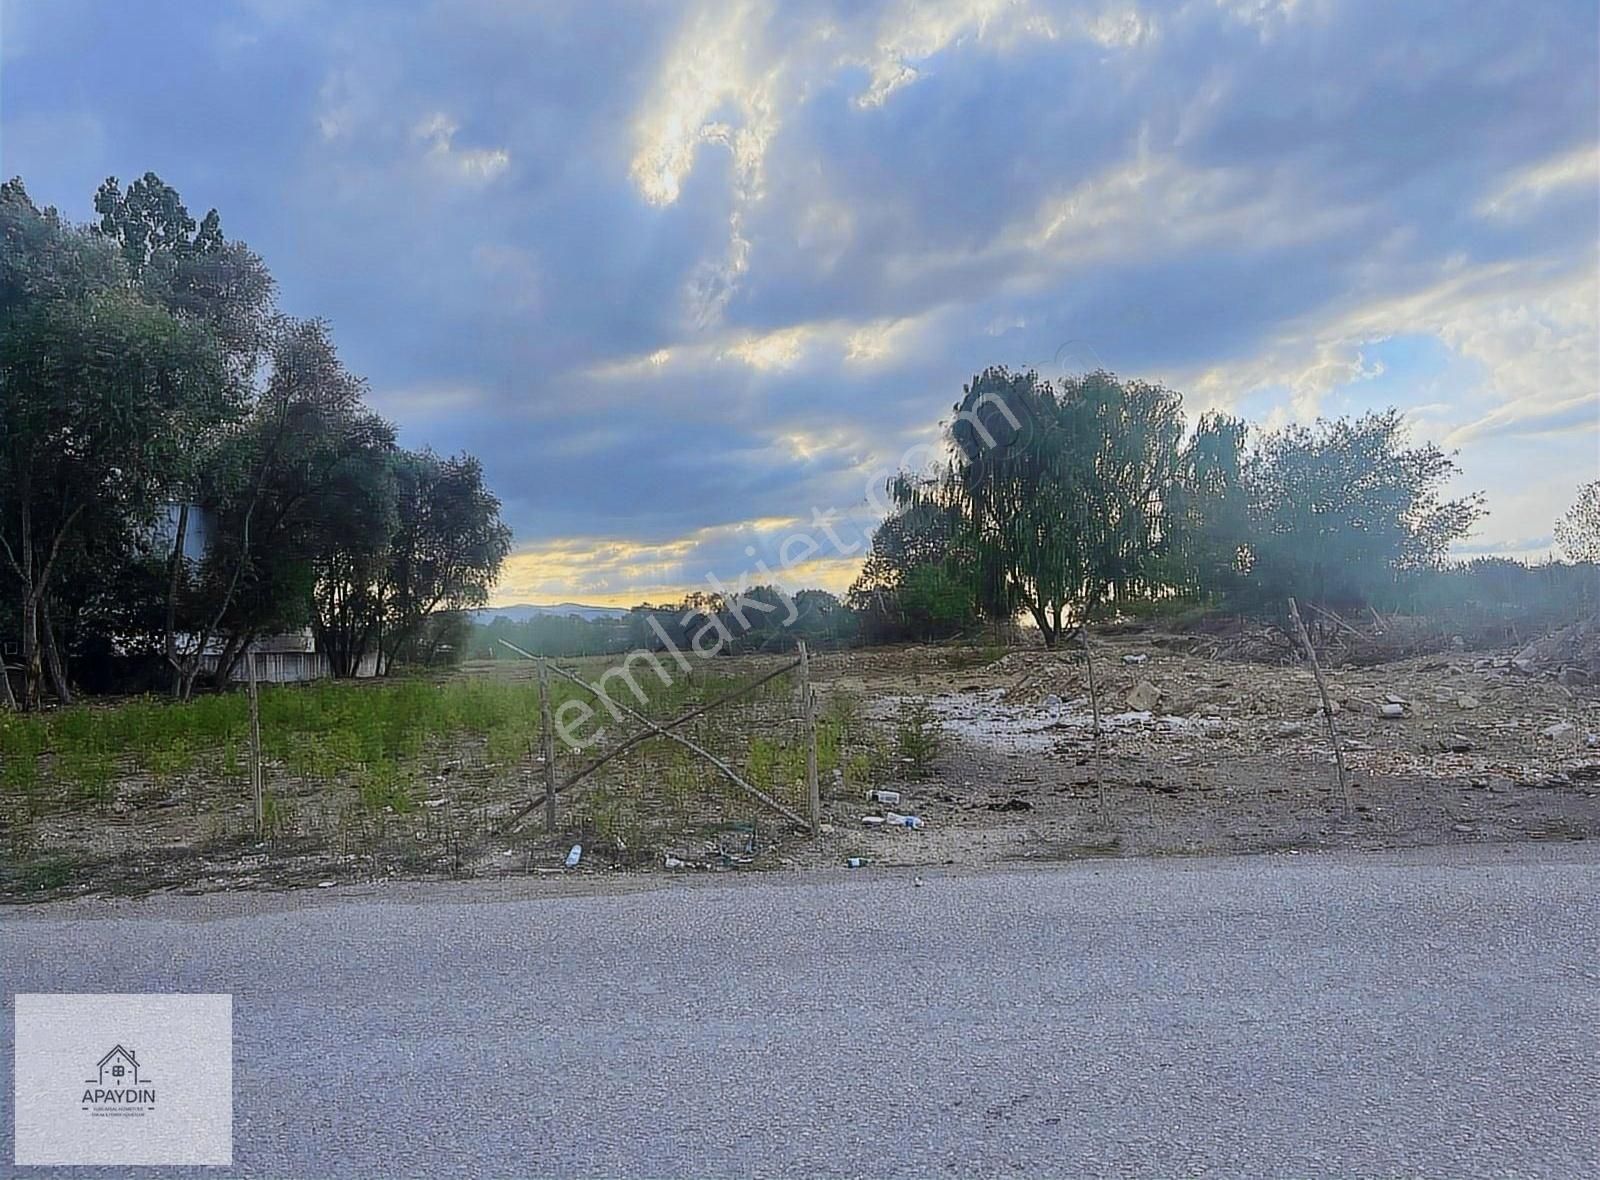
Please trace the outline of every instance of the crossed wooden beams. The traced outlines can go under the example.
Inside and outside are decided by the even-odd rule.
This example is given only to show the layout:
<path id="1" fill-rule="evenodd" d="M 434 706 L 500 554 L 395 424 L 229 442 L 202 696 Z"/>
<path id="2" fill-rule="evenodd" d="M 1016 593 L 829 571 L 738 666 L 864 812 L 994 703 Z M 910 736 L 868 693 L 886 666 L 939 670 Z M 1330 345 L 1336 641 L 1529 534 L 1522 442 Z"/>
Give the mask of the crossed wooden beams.
<path id="1" fill-rule="evenodd" d="M 546 782 L 544 793 L 537 795 L 499 827 L 502 832 L 512 829 L 541 804 L 546 808 L 547 825 L 553 827 L 554 801 L 558 792 L 572 790 L 577 784 L 626 751 L 654 737 L 663 737 L 685 747 L 711 764 L 734 785 L 808 831 L 816 831 L 816 818 L 808 819 L 746 781 L 722 759 L 686 737 L 672 731 L 722 705 L 746 695 L 770 681 L 797 668 L 807 671 L 808 663 L 802 643 L 799 657 L 705 704 L 699 706 L 660 726 L 638 711 L 611 698 L 607 693 L 572 673 L 501 638 L 500 644 L 539 665 L 541 688 L 541 712 Z M 624 712 L 644 726 L 645 730 L 630 735 L 609 750 L 579 767 L 562 785 L 556 782 L 553 723 L 550 716 L 547 673 L 552 673 L 587 691 L 613 713 Z M 809 682 L 802 685 L 808 722 L 811 716 Z M 815 743 L 814 726 L 807 724 L 807 741 Z"/>

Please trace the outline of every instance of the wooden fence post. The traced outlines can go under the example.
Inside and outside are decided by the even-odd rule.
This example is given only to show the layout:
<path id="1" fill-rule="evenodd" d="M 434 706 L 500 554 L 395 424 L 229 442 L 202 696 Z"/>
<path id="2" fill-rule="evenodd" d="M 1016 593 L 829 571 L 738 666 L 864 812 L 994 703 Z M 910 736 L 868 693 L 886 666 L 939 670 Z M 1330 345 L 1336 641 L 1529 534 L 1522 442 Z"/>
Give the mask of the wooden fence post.
<path id="1" fill-rule="evenodd" d="M 255 653 L 247 649 L 245 656 L 247 668 L 251 781 L 256 831 L 258 839 L 264 835 L 264 791 L 257 678 L 256 674 Z"/>
<path id="2" fill-rule="evenodd" d="M 1299 614 L 1295 599 L 1291 596 L 1288 600 L 1289 613 L 1296 633 L 1308 656 L 1323 706 L 1322 710 L 1328 732 L 1334 748 L 1339 786 L 1342 795 L 1345 814 L 1350 815 L 1352 804 L 1343 756 L 1340 736 L 1334 722 L 1331 702 L 1314 648 Z"/>
<path id="3" fill-rule="evenodd" d="M 1087 680 L 1092 708 L 1093 726 L 1093 755 L 1098 807 L 1103 816 L 1106 806 L 1106 800 L 1101 757 L 1101 723 L 1097 687 L 1094 673 L 1093 656 L 1089 641 L 1088 630 L 1086 624 L 1080 634 L 1085 656 Z"/>
<path id="4" fill-rule="evenodd" d="M 806 746 L 806 780 L 811 833 L 814 838 L 820 834 L 821 813 L 817 761 L 817 740 L 815 718 L 815 704 L 810 680 L 808 651 L 804 640 L 798 641 L 799 675 Z"/>
<path id="5" fill-rule="evenodd" d="M 537 662 L 537 669 L 540 698 L 542 756 L 544 764 L 545 792 L 544 807 L 547 832 L 554 833 L 556 826 L 556 804 L 557 782 L 556 749 L 553 716 L 550 699 L 551 683 L 546 662 L 542 657 Z"/>

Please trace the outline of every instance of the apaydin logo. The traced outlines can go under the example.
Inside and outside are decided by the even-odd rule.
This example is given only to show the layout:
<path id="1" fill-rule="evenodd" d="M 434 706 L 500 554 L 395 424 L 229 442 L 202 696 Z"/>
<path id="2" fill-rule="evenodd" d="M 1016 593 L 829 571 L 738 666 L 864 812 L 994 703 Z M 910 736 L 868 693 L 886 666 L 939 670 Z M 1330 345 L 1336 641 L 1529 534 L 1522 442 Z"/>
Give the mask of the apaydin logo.
<path id="1" fill-rule="evenodd" d="M 117 1044 L 100 1059 L 97 1066 L 97 1077 L 87 1079 L 81 1102 L 83 1110 L 96 1114 L 114 1114 L 141 1115 L 154 1108 L 156 1092 L 149 1078 L 141 1075 L 141 1067 L 133 1050 Z"/>

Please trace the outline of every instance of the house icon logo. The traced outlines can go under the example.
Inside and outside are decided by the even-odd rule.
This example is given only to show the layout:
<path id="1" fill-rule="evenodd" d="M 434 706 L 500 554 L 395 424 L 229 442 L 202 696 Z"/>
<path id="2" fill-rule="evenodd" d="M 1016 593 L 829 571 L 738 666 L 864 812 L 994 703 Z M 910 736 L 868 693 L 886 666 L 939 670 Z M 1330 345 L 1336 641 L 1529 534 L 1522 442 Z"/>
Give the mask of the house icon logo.
<path id="1" fill-rule="evenodd" d="M 84 1110 L 92 1114 L 141 1115 L 155 1107 L 156 1091 L 151 1080 L 145 1073 L 133 1050 L 119 1043 L 113 1046 L 95 1065 L 96 1077 L 86 1079 L 80 1104 Z"/>
<path id="2" fill-rule="evenodd" d="M 98 1077 L 85 1080 L 90 1084 L 113 1088 L 137 1084 L 148 1079 L 141 1078 L 139 1064 L 133 1051 L 118 1044 L 102 1057 L 97 1065 Z"/>

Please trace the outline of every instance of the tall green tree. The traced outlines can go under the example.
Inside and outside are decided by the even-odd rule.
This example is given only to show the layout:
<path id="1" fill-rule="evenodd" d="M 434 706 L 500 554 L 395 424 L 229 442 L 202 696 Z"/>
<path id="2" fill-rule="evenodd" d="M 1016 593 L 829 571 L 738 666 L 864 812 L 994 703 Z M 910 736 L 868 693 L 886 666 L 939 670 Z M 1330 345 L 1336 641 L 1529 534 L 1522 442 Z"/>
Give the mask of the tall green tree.
<path id="1" fill-rule="evenodd" d="M 444 459 L 427 450 L 399 453 L 394 460 L 396 525 L 383 582 L 384 627 L 379 646 L 385 670 L 415 642 L 434 613 L 483 606 L 510 549 L 511 531 L 499 518 L 500 501 L 484 485 L 481 463 L 469 455 Z"/>
<path id="2" fill-rule="evenodd" d="M 115 176 L 105 180 L 93 202 L 100 219 L 92 231 L 117 244 L 130 276 L 148 297 L 179 320 L 209 334 L 222 361 L 217 373 L 236 412 L 225 417 L 179 423 L 187 459 L 173 485 L 174 508 L 166 572 L 164 653 L 171 670 L 174 695 L 189 696 L 203 656 L 237 589 L 248 557 L 247 544 L 226 553 L 206 553 L 211 565 L 231 561 L 232 572 L 220 601 L 205 593 L 213 587 L 193 587 L 200 561 L 187 556 L 191 514 L 203 483 L 217 484 L 217 468 L 237 456 L 236 439 L 253 391 L 253 380 L 274 336 L 273 281 L 262 260 L 242 244 L 226 240 L 215 208 L 196 224 L 176 190 L 151 171 L 122 190 Z M 201 618 L 187 617 L 184 599 L 204 598 L 209 609 Z M 186 623 L 189 643 L 180 639 L 179 626 Z"/>
<path id="3" fill-rule="evenodd" d="M 395 451 L 394 428 L 365 405 L 365 384 L 345 367 L 323 321 L 285 319 L 278 322 L 271 345 L 268 375 L 245 423 L 218 451 L 202 487 L 201 502 L 213 524 L 213 540 L 201 575 L 203 613 L 208 617 L 222 604 L 215 630 L 223 639 L 218 665 L 219 682 L 225 682 L 242 653 L 261 635 L 296 629 L 314 623 L 318 580 L 354 549 L 386 552 L 394 525 L 391 461 Z M 356 537 L 346 535 L 351 527 L 369 530 Z"/>
<path id="4" fill-rule="evenodd" d="M 1172 545 L 1176 533 L 1168 511 L 1182 474 L 1180 396 L 1164 387 L 1096 372 L 1050 384 L 1033 373 L 991 368 L 967 386 L 950 429 L 953 457 L 932 495 L 955 510 L 963 543 L 970 547 L 990 599 L 1020 606 L 1031 614 L 1048 647 L 1056 645 L 1085 619 L 1115 603 L 1146 595 L 1159 587 L 1159 560 Z"/>
<path id="5" fill-rule="evenodd" d="M 1320 420 L 1311 427 L 1293 425 L 1262 435 L 1245 464 L 1252 522 L 1249 555 L 1251 592 L 1258 600 L 1278 604 L 1291 595 L 1331 607 L 1365 604 L 1375 594 L 1392 590 L 1399 574 L 1441 565 L 1452 542 L 1466 535 L 1484 512 L 1481 494 L 1445 500 L 1442 486 L 1457 470 L 1453 458 L 1432 444 L 1409 446 L 1409 432 L 1400 410 L 1393 408 L 1352 419 Z"/>
<path id="6" fill-rule="evenodd" d="M 0 186 L 0 425 L 0 560 L 19 584 L 25 705 L 37 704 L 44 673 L 40 626 L 54 577 L 66 550 L 91 543 L 87 526 L 123 531 L 147 527 L 184 466 L 186 426 L 213 422 L 231 412 L 222 359 L 209 332 L 183 322 L 145 296 L 115 249 L 33 204 L 19 180 Z M 58 697 L 69 693 L 56 659 L 51 674 Z"/>

